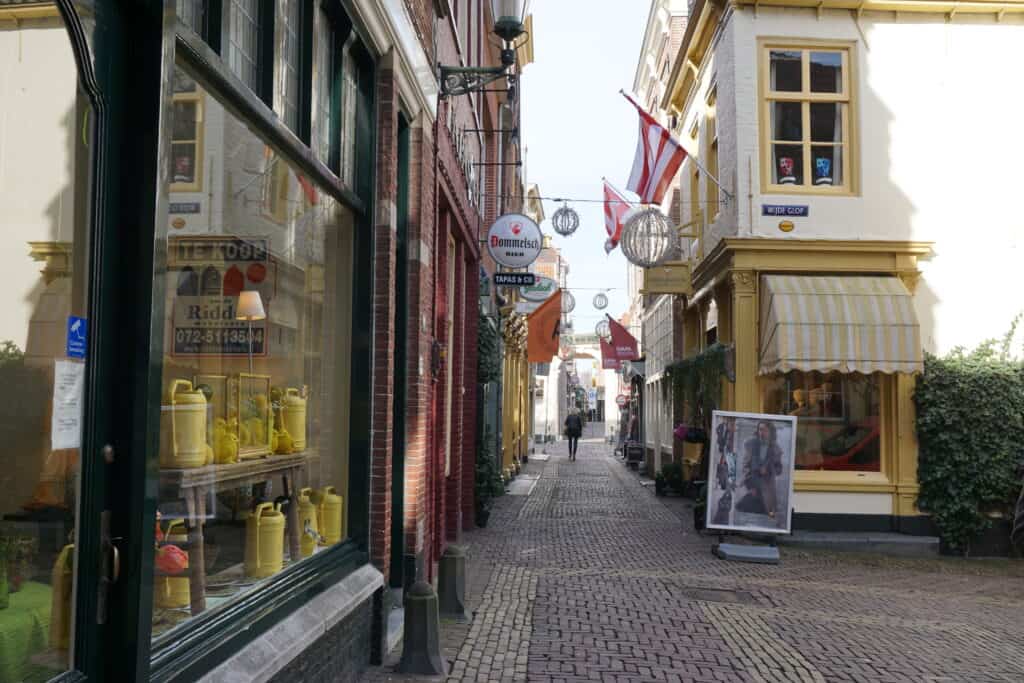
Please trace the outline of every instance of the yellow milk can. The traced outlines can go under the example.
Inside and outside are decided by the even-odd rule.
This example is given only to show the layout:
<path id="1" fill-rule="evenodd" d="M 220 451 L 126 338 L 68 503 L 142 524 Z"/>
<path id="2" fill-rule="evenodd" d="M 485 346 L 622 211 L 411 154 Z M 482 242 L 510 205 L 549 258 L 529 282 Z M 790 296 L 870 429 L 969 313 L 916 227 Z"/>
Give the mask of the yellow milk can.
<path id="1" fill-rule="evenodd" d="M 190 583 L 188 577 L 169 577 L 161 576 L 154 579 L 154 593 L 156 606 L 163 608 L 181 608 L 190 606 Z M 165 541 L 179 545 L 187 543 L 187 532 L 184 519 L 174 519 L 169 522 L 165 537 Z"/>
<path id="2" fill-rule="evenodd" d="M 200 467 L 207 463 L 207 418 L 206 399 L 202 391 L 194 390 L 192 383 L 183 379 L 175 379 L 171 383 L 161 409 L 160 444 L 159 458 L 161 467 L 177 469 Z"/>
<path id="3" fill-rule="evenodd" d="M 328 486 L 319 490 L 316 497 L 317 513 L 322 545 L 331 545 L 340 542 L 342 533 L 343 498 L 337 494 L 334 486 Z"/>
<path id="4" fill-rule="evenodd" d="M 254 511 L 249 514 L 246 521 L 246 540 L 244 564 L 246 576 L 253 578 L 266 578 L 278 572 L 283 568 L 283 553 L 285 518 L 280 510 L 281 506 L 268 502 L 259 504 Z"/>
<path id="5" fill-rule="evenodd" d="M 302 398 L 298 390 L 294 388 L 288 388 L 282 402 L 282 417 L 284 430 L 292 437 L 294 451 L 303 451 L 306 447 L 306 425 L 307 403 L 306 399 Z"/>
<path id="6" fill-rule="evenodd" d="M 312 501 L 313 491 L 307 487 L 300 490 L 297 498 L 298 506 L 298 524 L 300 536 L 300 553 L 302 557 L 308 557 L 313 554 L 320 537 L 316 506 Z"/>

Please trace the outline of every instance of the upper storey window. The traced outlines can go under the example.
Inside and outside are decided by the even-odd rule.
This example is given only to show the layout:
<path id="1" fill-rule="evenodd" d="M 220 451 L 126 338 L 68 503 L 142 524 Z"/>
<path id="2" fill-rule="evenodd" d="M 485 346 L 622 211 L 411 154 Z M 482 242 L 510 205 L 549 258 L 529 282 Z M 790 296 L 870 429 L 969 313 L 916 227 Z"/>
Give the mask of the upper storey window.
<path id="1" fill-rule="evenodd" d="M 851 50 L 850 46 L 800 44 L 788 45 L 765 43 L 761 48 L 762 136 L 762 171 L 764 190 L 770 192 L 840 194 L 853 193 L 853 109 L 851 69 Z"/>

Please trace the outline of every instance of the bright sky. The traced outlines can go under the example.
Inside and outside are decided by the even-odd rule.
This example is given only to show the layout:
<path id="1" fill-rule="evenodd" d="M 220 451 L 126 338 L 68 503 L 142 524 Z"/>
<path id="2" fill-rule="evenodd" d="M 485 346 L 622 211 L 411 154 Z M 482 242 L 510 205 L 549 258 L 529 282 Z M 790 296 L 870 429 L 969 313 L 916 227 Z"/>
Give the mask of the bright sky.
<path id="1" fill-rule="evenodd" d="M 638 121 L 636 111 L 619 93 L 619 89 L 631 90 L 650 5 L 649 0 L 532 0 L 530 10 L 533 15 L 535 61 L 525 69 L 522 80 L 522 124 L 526 151 L 525 180 L 538 185 L 542 196 L 602 200 L 602 176 L 623 191 L 630 172 L 637 139 Z M 607 257 L 603 247 L 606 237 L 602 203 L 570 203 L 580 216 L 580 226 L 573 235 L 565 239 L 553 231 L 549 220 L 560 204 L 545 200 L 546 221 L 540 226 L 545 234 L 550 234 L 569 262 L 568 286 L 577 303 L 572 316 L 575 333 L 591 333 L 603 314 L 591 305 L 597 288 L 611 288 L 607 312 L 617 319 L 628 306 L 626 289 L 626 261 L 618 247 Z"/>

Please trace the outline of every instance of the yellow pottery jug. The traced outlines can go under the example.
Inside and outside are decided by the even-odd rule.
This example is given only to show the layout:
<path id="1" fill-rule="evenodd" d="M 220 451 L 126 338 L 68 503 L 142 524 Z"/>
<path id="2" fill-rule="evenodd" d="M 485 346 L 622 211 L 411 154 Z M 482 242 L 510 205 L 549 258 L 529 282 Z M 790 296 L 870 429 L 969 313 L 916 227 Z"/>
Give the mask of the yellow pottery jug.
<path id="1" fill-rule="evenodd" d="M 154 597 L 156 606 L 163 608 L 181 608 L 190 606 L 190 583 L 188 577 L 171 577 L 162 576 L 154 578 Z M 179 545 L 187 543 L 188 537 L 184 519 L 174 519 L 169 522 L 165 537 L 165 541 Z M 175 529 L 180 526 L 180 531 Z"/>
<path id="2" fill-rule="evenodd" d="M 312 489 L 307 487 L 300 490 L 298 494 L 298 528 L 300 536 L 300 553 L 302 557 L 308 557 L 312 555 L 320 538 L 317 515 L 317 507 L 312 501 Z"/>
<path id="3" fill-rule="evenodd" d="M 207 416 L 206 399 L 202 391 L 194 390 L 192 383 L 187 380 L 177 379 L 171 383 L 161 411 L 160 444 L 160 467 L 178 469 L 199 467 L 205 465 L 207 459 L 206 422 Z"/>
<path id="4" fill-rule="evenodd" d="M 73 566 L 74 558 L 74 545 L 66 545 L 59 554 L 54 564 L 51 575 L 51 600 L 49 644 L 51 648 L 59 650 L 69 650 L 72 615 Z"/>
<path id="5" fill-rule="evenodd" d="M 322 545 L 331 545 L 340 542 L 342 533 L 342 519 L 343 511 L 342 506 L 343 500 L 341 496 L 337 494 L 334 486 L 328 486 L 318 492 L 316 498 L 318 522 Z"/>
<path id="6" fill-rule="evenodd" d="M 249 514 L 246 521 L 246 540 L 244 564 L 246 576 L 253 578 L 266 578 L 278 572 L 283 568 L 283 554 L 285 519 L 280 510 L 280 504 L 275 505 L 269 502 L 259 504 L 254 511 Z"/>
<path id="7" fill-rule="evenodd" d="M 307 403 L 306 399 L 302 398 L 298 390 L 294 388 L 288 388 L 282 402 L 282 417 L 284 430 L 290 435 L 293 441 L 293 447 L 295 451 L 303 451 L 306 447 L 306 409 Z"/>

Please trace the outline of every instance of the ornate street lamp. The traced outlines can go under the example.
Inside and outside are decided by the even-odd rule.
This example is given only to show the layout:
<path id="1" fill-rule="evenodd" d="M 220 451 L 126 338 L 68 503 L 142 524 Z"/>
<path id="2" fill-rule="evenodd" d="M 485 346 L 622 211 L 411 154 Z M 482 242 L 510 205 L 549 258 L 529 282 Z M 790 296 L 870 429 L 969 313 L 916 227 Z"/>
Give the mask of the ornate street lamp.
<path id="1" fill-rule="evenodd" d="M 508 70 L 515 62 L 516 49 L 513 42 L 525 32 L 525 20 L 529 0 L 490 0 L 494 21 L 493 32 L 502 39 L 501 67 L 467 67 L 439 65 L 440 77 L 440 96 L 459 95 L 470 93 L 481 89 L 489 83 L 508 75 Z"/>

